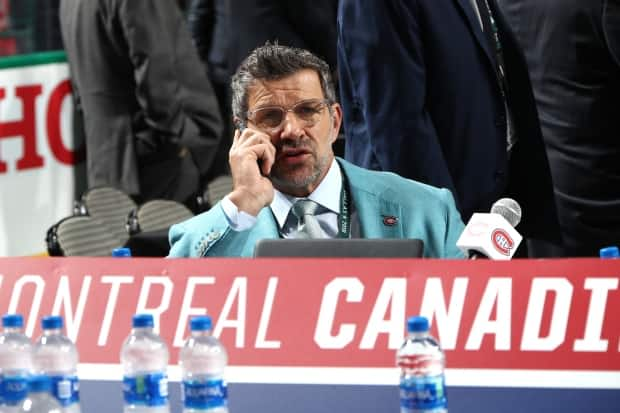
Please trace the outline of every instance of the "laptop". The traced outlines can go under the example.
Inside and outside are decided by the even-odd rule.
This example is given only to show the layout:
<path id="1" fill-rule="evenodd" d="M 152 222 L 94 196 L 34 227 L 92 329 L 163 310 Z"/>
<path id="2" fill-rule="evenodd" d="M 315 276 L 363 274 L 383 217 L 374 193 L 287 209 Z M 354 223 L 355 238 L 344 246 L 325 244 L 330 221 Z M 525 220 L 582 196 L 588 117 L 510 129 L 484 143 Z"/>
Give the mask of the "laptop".
<path id="1" fill-rule="evenodd" d="M 328 238 L 324 239 L 265 239 L 259 240 L 255 247 L 254 257 L 344 257 L 357 258 L 361 257 L 370 258 L 421 258 L 423 254 L 423 241 L 419 239 L 365 239 Z"/>

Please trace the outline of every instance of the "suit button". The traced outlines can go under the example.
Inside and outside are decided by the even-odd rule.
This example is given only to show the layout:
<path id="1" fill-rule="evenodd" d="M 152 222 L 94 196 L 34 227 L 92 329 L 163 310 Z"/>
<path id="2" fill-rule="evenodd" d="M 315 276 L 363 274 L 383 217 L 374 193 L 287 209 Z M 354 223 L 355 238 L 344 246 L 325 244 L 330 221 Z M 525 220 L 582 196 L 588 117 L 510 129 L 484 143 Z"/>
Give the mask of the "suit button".
<path id="1" fill-rule="evenodd" d="M 500 182 L 505 180 L 505 172 L 500 170 L 499 170 L 495 172 L 495 180 L 496 182 Z"/>

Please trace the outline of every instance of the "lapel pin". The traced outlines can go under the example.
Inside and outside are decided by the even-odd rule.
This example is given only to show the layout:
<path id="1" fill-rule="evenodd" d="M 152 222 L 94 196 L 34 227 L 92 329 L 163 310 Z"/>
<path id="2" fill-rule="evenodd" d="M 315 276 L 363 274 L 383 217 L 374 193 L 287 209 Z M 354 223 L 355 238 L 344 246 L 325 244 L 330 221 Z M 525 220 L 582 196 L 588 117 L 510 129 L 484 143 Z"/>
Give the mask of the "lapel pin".
<path id="1" fill-rule="evenodd" d="M 393 226 L 397 224 L 398 222 L 398 218 L 395 216 L 383 216 L 383 224 L 386 226 Z"/>

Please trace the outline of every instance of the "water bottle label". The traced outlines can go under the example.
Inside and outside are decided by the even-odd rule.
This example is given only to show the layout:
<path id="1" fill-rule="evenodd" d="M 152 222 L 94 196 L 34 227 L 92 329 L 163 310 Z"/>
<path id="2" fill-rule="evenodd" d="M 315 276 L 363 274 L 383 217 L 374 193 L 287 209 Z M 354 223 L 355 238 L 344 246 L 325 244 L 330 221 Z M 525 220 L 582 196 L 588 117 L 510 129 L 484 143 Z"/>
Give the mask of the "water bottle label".
<path id="1" fill-rule="evenodd" d="M 185 380 L 182 384 L 182 395 L 184 402 L 184 407 L 192 409 L 208 409 L 227 406 L 227 387 L 226 382 L 220 379 L 215 380 Z"/>
<path id="2" fill-rule="evenodd" d="M 27 397 L 29 388 L 28 379 L 28 375 L 23 374 L 21 375 L 8 375 L 0 376 L 0 400 L 7 405 L 12 406 L 16 406 Z"/>
<path id="3" fill-rule="evenodd" d="M 401 379 L 400 388 L 400 396 L 401 412 L 407 412 L 428 409 L 447 408 L 447 401 L 445 389 L 444 375 L 430 377 L 408 377 Z"/>
<path id="4" fill-rule="evenodd" d="M 160 406 L 168 404 L 168 379 L 165 373 L 150 374 L 130 377 L 126 376 L 123 379 L 123 389 L 124 399 L 126 404 L 134 404 L 150 406 Z"/>
<path id="5" fill-rule="evenodd" d="M 52 393 L 62 406 L 66 407 L 72 404 L 79 402 L 79 381 L 77 376 L 61 375 L 63 376 L 50 376 L 52 384 Z"/>

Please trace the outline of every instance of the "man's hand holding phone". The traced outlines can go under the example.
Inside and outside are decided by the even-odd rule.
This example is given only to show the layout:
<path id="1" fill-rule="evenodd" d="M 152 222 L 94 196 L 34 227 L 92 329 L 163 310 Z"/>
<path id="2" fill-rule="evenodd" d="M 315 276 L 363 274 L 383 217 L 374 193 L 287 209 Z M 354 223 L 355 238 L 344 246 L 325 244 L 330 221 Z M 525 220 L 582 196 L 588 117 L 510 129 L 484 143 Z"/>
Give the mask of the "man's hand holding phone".
<path id="1" fill-rule="evenodd" d="M 251 128 L 246 128 L 241 131 L 236 130 L 231 148 L 229 152 L 229 160 L 233 182 L 233 190 L 229 195 L 229 199 L 236 205 L 238 209 L 256 217 L 260 210 L 272 202 L 274 195 L 274 188 L 268 177 L 275 161 L 276 149 L 271 142 L 269 135 Z"/>

